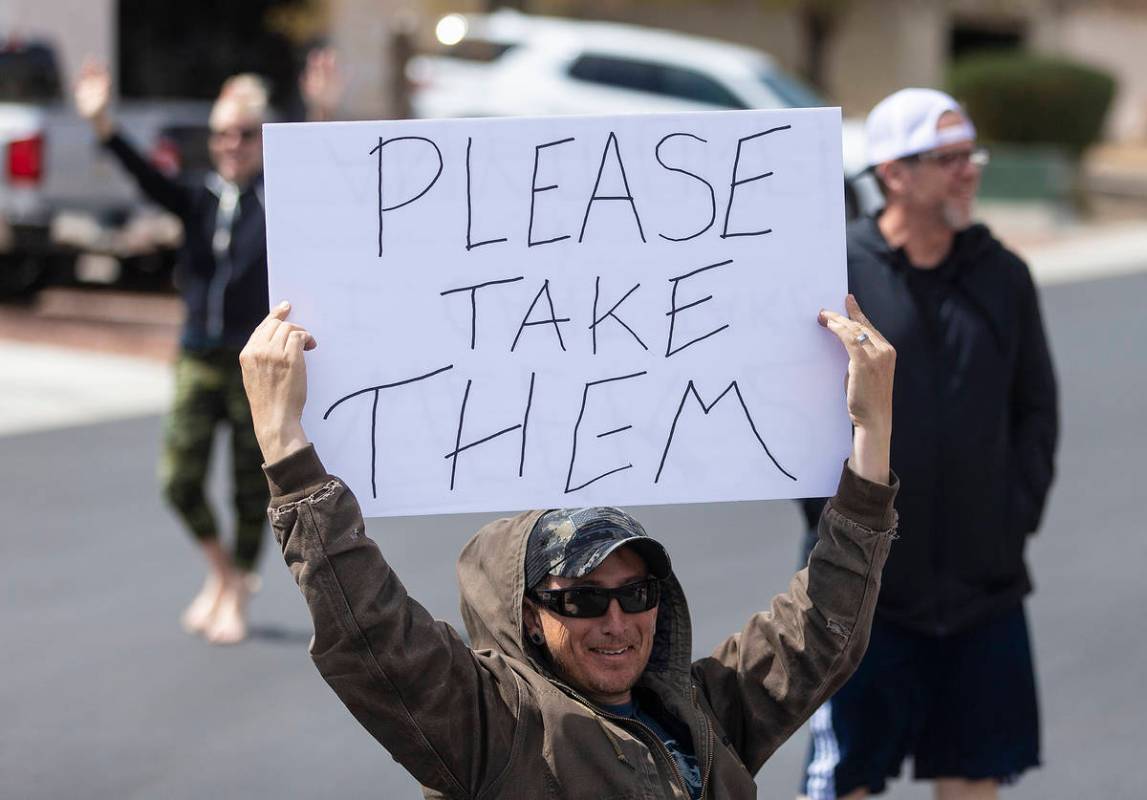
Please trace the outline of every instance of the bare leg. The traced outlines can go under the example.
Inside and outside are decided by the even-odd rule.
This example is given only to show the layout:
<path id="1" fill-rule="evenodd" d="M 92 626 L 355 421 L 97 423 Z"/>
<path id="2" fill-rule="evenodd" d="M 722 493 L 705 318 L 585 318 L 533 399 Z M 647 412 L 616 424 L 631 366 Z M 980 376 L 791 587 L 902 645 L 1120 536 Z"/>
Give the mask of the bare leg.
<path id="1" fill-rule="evenodd" d="M 229 556 L 215 538 L 201 540 L 200 545 L 209 565 L 208 573 L 202 588 L 181 616 L 181 624 L 188 633 L 197 634 L 205 633 L 211 625 L 222 597 L 224 588 L 232 571 Z"/>
<path id="2" fill-rule="evenodd" d="M 250 592 L 251 579 L 248 573 L 231 571 L 228 575 L 219 598 L 219 602 L 211 623 L 205 632 L 205 639 L 214 644 L 234 644 L 242 641 L 247 637 L 246 608 Z"/>
<path id="3" fill-rule="evenodd" d="M 972 780 L 946 778 L 935 781 L 935 794 L 936 800 L 998 800 L 998 785 L 996 781 L 991 779 L 970 781 Z"/>

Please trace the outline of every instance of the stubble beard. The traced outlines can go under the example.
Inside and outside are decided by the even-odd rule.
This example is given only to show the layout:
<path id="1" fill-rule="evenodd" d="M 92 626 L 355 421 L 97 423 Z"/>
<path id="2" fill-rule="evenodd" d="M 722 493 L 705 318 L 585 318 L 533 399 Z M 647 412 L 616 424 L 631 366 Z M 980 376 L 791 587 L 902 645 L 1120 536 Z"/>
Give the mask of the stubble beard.
<path id="1" fill-rule="evenodd" d="M 573 687 L 593 697 L 601 697 L 621 694 L 631 690 L 640 675 L 628 676 L 613 674 L 604 676 L 598 675 L 587 669 L 581 669 L 565 654 L 551 653 L 551 659 L 558 675 Z"/>
<path id="2" fill-rule="evenodd" d="M 947 227 L 954 232 L 959 232 L 964 230 L 972 224 L 973 216 L 973 205 L 971 201 L 948 201 L 942 206 L 941 213 L 942 220 Z"/>

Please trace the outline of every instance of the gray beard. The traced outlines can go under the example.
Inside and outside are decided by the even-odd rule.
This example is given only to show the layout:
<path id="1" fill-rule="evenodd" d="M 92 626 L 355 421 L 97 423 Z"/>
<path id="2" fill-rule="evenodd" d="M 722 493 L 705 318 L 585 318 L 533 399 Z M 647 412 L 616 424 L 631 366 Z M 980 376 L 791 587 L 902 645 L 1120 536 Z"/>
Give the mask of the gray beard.
<path id="1" fill-rule="evenodd" d="M 960 205 L 953 203 L 948 203 L 943 206 L 942 213 L 942 218 L 946 226 L 954 232 L 959 232 L 969 227 L 972 223 L 973 216 L 971 204 L 966 208 Z"/>

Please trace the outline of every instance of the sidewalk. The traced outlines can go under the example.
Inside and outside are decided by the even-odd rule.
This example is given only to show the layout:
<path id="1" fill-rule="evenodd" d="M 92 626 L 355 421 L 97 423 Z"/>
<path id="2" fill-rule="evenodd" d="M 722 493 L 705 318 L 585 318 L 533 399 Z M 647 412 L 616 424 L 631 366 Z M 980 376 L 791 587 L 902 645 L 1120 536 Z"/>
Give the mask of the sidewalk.
<path id="1" fill-rule="evenodd" d="M 1116 276 L 1147 270 L 1147 141 L 1099 144 L 1088 151 L 1083 166 L 1082 182 L 1086 189 L 1091 212 L 1088 219 L 1082 220 L 1059 208 L 1037 203 L 979 203 L 977 212 L 998 237 L 1027 260 L 1037 282 L 1046 285 Z"/>
<path id="2" fill-rule="evenodd" d="M 1068 218 L 1053 208 L 1036 204 L 994 204 L 980 203 L 977 216 L 990 227 L 995 235 L 1027 261 L 1037 285 L 1050 285 L 1119 276 L 1147 270 L 1147 216 L 1127 219 L 1113 218 L 1089 221 Z"/>
<path id="3" fill-rule="evenodd" d="M 62 348 L 57 346 L 8 341 L 0 342 L 0 436 L 81 425 L 160 412 L 170 405 L 173 387 L 170 365 L 157 360 Z"/>

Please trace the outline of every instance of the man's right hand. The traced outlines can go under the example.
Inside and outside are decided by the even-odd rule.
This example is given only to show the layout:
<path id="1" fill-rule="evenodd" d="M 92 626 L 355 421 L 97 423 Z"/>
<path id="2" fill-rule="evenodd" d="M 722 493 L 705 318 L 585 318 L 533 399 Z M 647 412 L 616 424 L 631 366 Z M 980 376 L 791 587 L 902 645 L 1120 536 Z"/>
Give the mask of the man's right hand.
<path id="1" fill-rule="evenodd" d="M 110 74 L 105 65 L 90 59 L 83 63 L 79 77 L 74 88 L 74 100 L 77 112 L 91 123 L 98 137 L 102 140 L 107 140 L 115 132 L 115 126 L 109 111 L 111 92 L 111 81 Z"/>
<path id="2" fill-rule="evenodd" d="M 308 440 L 302 427 L 301 418 L 306 399 L 306 368 L 303 352 L 317 346 L 314 338 L 303 327 L 285 321 L 290 311 L 290 304 L 284 301 L 274 308 L 255 330 L 239 356 L 245 389 L 250 404 L 255 431 L 266 463 L 274 463 L 307 445 Z"/>

